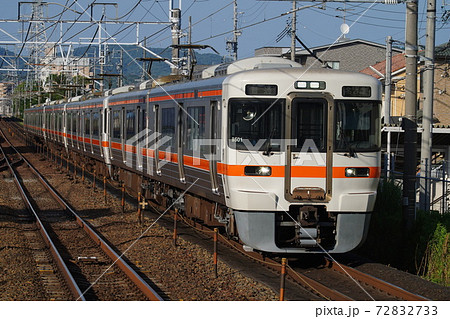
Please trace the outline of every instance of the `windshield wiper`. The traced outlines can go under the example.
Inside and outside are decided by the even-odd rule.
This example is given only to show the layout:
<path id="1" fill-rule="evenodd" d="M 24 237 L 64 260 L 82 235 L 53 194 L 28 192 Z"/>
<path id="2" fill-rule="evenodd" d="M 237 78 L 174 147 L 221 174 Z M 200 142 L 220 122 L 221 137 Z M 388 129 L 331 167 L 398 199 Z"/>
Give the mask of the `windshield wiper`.
<path id="1" fill-rule="evenodd" d="M 356 153 L 354 149 L 350 146 L 350 144 L 347 140 L 345 135 L 344 132 L 343 128 L 341 126 L 340 131 L 344 145 L 347 149 L 348 150 L 348 154 L 345 154 L 345 156 L 352 157 L 356 157 Z"/>
<path id="2" fill-rule="evenodd" d="M 273 129 L 269 137 L 266 142 L 267 144 L 266 150 L 262 153 L 262 154 L 266 156 L 270 156 L 274 154 L 274 153 L 270 151 L 272 151 L 272 147 L 271 140 L 276 130 L 277 129 Z"/>

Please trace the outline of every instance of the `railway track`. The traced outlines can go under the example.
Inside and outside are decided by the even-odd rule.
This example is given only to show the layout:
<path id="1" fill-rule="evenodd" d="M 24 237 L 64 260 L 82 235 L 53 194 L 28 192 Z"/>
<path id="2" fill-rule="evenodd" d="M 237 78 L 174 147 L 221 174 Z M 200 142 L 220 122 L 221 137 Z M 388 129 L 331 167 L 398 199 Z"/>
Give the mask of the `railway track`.
<path id="1" fill-rule="evenodd" d="M 164 300 L 161 296 L 119 255 L 85 222 L 78 215 L 58 194 L 34 168 L 9 142 L 2 130 L 1 135 L 4 140 L 2 144 L 7 144 L 7 152 L 2 145 L 3 158 L 10 170 L 15 182 L 28 209 L 33 215 L 36 221 L 36 226 L 50 251 L 51 257 L 45 251 L 35 258 L 39 261 L 40 273 L 53 274 L 57 271 L 58 275 L 43 277 L 43 281 L 47 286 L 53 299 L 59 300 L 63 298 L 67 286 L 73 300 Z M 26 233 L 37 251 L 42 251 L 42 247 L 37 247 L 38 242 L 31 230 Z M 60 277 L 64 278 L 64 285 L 57 281 Z"/>
<path id="2" fill-rule="evenodd" d="M 309 290 L 326 300 L 340 301 L 363 300 L 385 300 L 430 301 L 427 298 L 410 292 L 402 288 L 370 275 L 359 271 L 351 267 L 347 266 L 327 257 L 323 257 L 323 261 L 319 262 L 324 265 L 315 271 L 321 275 L 310 276 L 307 270 L 297 265 L 296 258 L 292 258 L 290 264 L 286 269 L 286 273 L 289 279 L 304 288 Z M 242 245 L 223 236 L 219 236 L 219 241 L 224 244 L 236 250 L 240 253 L 281 275 L 282 263 L 277 258 L 270 258 L 259 253 L 247 251 L 243 249 Z M 207 235 L 212 237 L 213 232 L 202 225 L 189 220 L 183 219 L 185 223 Z"/>
<path id="3" fill-rule="evenodd" d="M 425 298 L 407 291 L 399 287 L 392 285 L 367 274 L 364 274 L 354 269 L 331 260 L 324 261 L 322 267 L 316 271 L 320 275 L 314 274 L 310 271 L 296 265 L 295 259 L 290 259 L 288 267 L 286 271 L 290 281 L 315 295 L 321 300 L 416 300 L 429 300 Z M 238 251 L 242 254 L 256 261 L 267 268 L 279 274 L 281 269 L 281 264 L 276 258 L 272 259 L 255 252 L 249 252 L 244 250 L 240 244 L 229 240 L 225 237 L 219 235 L 219 241 L 228 246 Z M 213 231 L 189 219 L 183 219 L 186 224 L 212 237 Z M 165 207 L 158 207 L 160 211 L 164 211 Z M 289 299 L 289 291 L 287 291 L 287 298 Z"/>

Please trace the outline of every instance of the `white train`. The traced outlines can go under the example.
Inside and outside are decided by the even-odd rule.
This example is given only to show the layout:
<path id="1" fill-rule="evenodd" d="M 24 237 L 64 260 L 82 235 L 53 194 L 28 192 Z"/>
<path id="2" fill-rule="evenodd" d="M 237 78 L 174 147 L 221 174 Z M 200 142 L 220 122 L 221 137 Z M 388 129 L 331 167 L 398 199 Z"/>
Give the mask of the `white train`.
<path id="1" fill-rule="evenodd" d="M 371 211 L 373 210 L 380 173 L 380 121 L 381 87 L 378 80 L 363 74 L 325 69 L 306 69 L 291 61 L 272 57 L 256 57 L 205 69 L 196 81 L 182 81 L 145 88 L 125 87 L 108 92 L 105 96 L 90 99 L 78 98 L 57 104 L 34 107 L 25 111 L 25 126 L 34 137 L 65 151 L 96 168 L 97 172 L 123 181 L 130 190 L 141 191 L 146 199 L 164 205 L 176 204 L 185 215 L 211 226 L 223 225 L 229 234 L 238 237 L 247 249 L 273 253 L 346 252 L 360 245 L 367 234 Z"/>

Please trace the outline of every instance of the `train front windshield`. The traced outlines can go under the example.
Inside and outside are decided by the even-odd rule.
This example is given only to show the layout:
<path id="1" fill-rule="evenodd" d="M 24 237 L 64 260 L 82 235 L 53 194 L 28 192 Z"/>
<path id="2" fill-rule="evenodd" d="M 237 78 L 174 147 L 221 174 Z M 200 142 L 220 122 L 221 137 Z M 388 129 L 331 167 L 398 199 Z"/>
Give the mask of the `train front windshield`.
<path id="1" fill-rule="evenodd" d="M 372 101 L 336 101 L 335 134 L 335 151 L 359 151 L 378 151 L 380 148 L 380 121 L 379 106 L 378 102 Z"/>
<path id="2" fill-rule="evenodd" d="M 284 134 L 285 108 L 285 100 L 279 99 L 231 99 L 229 105 L 229 147 L 240 150 L 266 151 L 269 146 L 271 151 L 280 151 Z M 379 102 L 371 101 L 337 100 L 335 104 L 334 150 L 338 152 L 359 152 L 378 151 L 380 147 L 380 121 Z M 327 133 L 326 121 L 327 115 L 325 102 L 318 100 L 299 101 L 294 102 L 294 111 L 292 115 L 292 136 L 297 143 L 295 149 L 301 149 L 303 143 L 307 140 L 315 141 L 318 152 L 326 152 L 325 144 Z"/>
<path id="3" fill-rule="evenodd" d="M 269 147 L 271 151 L 280 151 L 280 141 L 283 137 L 284 133 L 284 127 L 282 126 L 284 115 L 284 109 L 285 101 L 280 99 L 231 99 L 229 105 L 230 112 L 229 127 L 229 143 L 230 147 L 240 150 L 244 150 L 267 151 Z"/>

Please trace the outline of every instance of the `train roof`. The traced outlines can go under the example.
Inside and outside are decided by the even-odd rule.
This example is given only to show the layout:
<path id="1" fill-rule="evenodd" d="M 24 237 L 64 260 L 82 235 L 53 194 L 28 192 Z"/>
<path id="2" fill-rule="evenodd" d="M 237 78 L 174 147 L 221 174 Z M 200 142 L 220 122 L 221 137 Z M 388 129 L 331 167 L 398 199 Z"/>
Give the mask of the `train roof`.
<path id="1" fill-rule="evenodd" d="M 91 105 L 102 104 L 104 99 L 107 98 L 112 102 L 126 99 L 140 99 L 145 97 L 149 93 L 152 95 L 165 95 L 174 93 L 205 89 L 216 87 L 234 80 L 249 80 L 258 83 L 267 83 L 275 80 L 274 76 L 290 76 L 293 82 L 303 79 L 316 80 L 322 79 L 326 76 L 331 83 L 333 79 L 357 84 L 358 81 L 362 80 L 368 83 L 369 81 L 378 82 L 373 77 L 360 73 L 326 69 L 322 68 L 305 68 L 299 63 L 279 57 L 261 56 L 239 60 L 229 63 L 225 63 L 210 67 L 204 70 L 202 76 L 193 81 L 179 81 L 159 85 L 157 80 L 152 82 L 154 87 L 150 88 L 145 88 L 148 86 L 127 86 L 107 91 L 104 96 L 91 98 L 79 97 L 72 98 L 72 101 L 60 101 L 60 103 L 36 107 L 36 110 L 44 108 L 49 109 L 59 109 L 67 105 L 74 107 L 81 105 Z"/>

